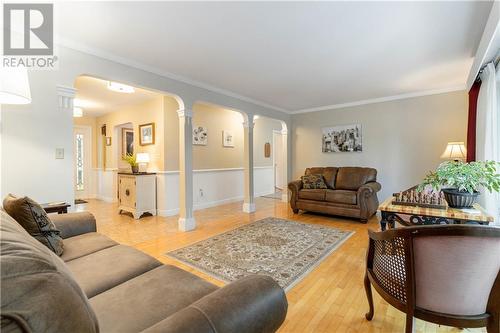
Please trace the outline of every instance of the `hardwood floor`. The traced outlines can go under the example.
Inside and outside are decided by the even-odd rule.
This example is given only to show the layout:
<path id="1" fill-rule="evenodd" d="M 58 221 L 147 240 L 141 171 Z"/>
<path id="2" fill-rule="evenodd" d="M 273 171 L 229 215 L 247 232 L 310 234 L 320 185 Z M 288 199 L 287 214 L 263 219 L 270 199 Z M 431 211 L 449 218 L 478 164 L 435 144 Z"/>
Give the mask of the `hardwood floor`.
<path id="1" fill-rule="evenodd" d="M 358 221 L 313 214 L 293 214 L 286 203 L 274 199 L 256 198 L 257 212 L 250 214 L 241 212 L 241 202 L 196 211 L 197 230 L 185 233 L 177 231 L 177 217 L 144 217 L 137 221 L 126 215 L 118 215 L 117 205 L 91 199 L 87 204 L 77 205 L 77 211 L 88 210 L 96 215 L 98 231 L 123 244 L 130 245 L 151 255 L 164 263 L 176 265 L 220 286 L 221 282 L 165 256 L 166 252 L 263 218 L 273 216 L 315 224 L 322 224 L 342 229 L 355 231 L 354 235 L 328 257 L 299 283 L 287 293 L 289 305 L 288 316 L 279 333 L 292 332 L 404 332 L 405 319 L 402 313 L 390 306 L 374 291 L 375 315 L 371 322 L 365 320 L 364 315 L 368 309 L 363 284 L 365 257 L 367 242 L 367 229 L 379 230 L 378 217 L 374 217 L 366 224 L 362 224 Z M 481 329 L 467 330 L 436 325 L 417 320 L 417 332 L 487 332 Z"/>

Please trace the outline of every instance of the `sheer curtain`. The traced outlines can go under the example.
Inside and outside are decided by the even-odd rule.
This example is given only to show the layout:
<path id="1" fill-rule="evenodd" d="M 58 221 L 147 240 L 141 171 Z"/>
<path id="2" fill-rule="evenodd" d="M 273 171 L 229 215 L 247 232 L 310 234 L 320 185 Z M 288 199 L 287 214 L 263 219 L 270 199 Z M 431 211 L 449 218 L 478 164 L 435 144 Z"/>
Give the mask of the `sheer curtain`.
<path id="1" fill-rule="evenodd" d="M 489 63 L 484 69 L 480 76 L 482 83 L 480 89 L 478 98 L 477 111 L 476 136 L 476 160 L 480 161 L 489 160 L 494 160 L 500 163 L 500 71 L 496 70 L 494 63 Z M 495 216 L 495 223 L 500 225 L 500 195 L 497 193 L 490 193 L 484 188 L 479 200 L 481 205 L 491 214 Z"/>

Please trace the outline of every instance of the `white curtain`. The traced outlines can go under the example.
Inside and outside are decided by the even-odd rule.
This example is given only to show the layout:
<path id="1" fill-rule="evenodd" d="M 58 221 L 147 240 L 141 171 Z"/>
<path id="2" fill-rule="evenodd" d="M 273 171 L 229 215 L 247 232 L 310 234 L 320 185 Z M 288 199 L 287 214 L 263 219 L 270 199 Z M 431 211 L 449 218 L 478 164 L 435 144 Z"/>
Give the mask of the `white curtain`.
<path id="1" fill-rule="evenodd" d="M 484 69 L 480 76 L 482 82 L 478 97 L 476 131 L 476 161 L 494 160 L 500 163 L 500 75 L 493 63 L 489 63 Z M 483 189 L 479 201 L 486 211 L 495 216 L 495 223 L 500 225 L 500 195 L 497 193 L 490 193 L 485 189 Z"/>

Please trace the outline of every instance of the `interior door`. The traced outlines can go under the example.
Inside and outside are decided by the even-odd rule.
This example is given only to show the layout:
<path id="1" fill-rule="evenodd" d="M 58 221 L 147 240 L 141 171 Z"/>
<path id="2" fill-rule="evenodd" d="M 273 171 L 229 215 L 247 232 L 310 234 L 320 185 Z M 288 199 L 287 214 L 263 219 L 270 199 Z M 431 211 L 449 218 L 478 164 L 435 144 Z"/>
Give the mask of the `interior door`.
<path id="1" fill-rule="evenodd" d="M 283 156 L 284 158 L 283 151 L 283 142 L 282 135 L 280 131 L 273 131 L 273 144 L 274 152 L 273 156 L 274 164 L 274 170 L 275 188 L 282 190 L 286 187 L 283 183 L 283 174 L 284 168 L 283 170 L 284 165 Z"/>
<path id="2" fill-rule="evenodd" d="M 74 181 L 75 199 L 86 199 L 90 197 L 91 193 L 91 181 L 90 177 L 91 159 L 91 141 L 92 135 L 91 127 L 81 126 L 75 126 L 73 133 L 74 155 L 73 159 L 74 163 Z"/>

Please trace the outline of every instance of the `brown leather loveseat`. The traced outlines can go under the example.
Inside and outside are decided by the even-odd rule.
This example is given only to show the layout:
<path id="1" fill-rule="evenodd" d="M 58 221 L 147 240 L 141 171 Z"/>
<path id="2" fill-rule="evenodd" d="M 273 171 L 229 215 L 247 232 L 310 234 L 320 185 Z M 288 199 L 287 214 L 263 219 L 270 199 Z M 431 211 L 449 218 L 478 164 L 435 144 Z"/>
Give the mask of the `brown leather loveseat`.
<path id="1" fill-rule="evenodd" d="M 328 188 L 326 189 L 303 189 L 301 180 L 291 181 L 288 186 L 292 193 L 290 202 L 293 213 L 298 213 L 299 209 L 302 210 L 356 218 L 359 218 L 362 223 L 366 223 L 371 216 L 376 213 L 379 204 L 377 196 L 377 192 L 381 190 L 381 186 L 376 180 L 377 170 L 372 168 L 356 167 L 313 167 L 305 169 L 305 175 L 316 174 L 321 174 Z"/>

